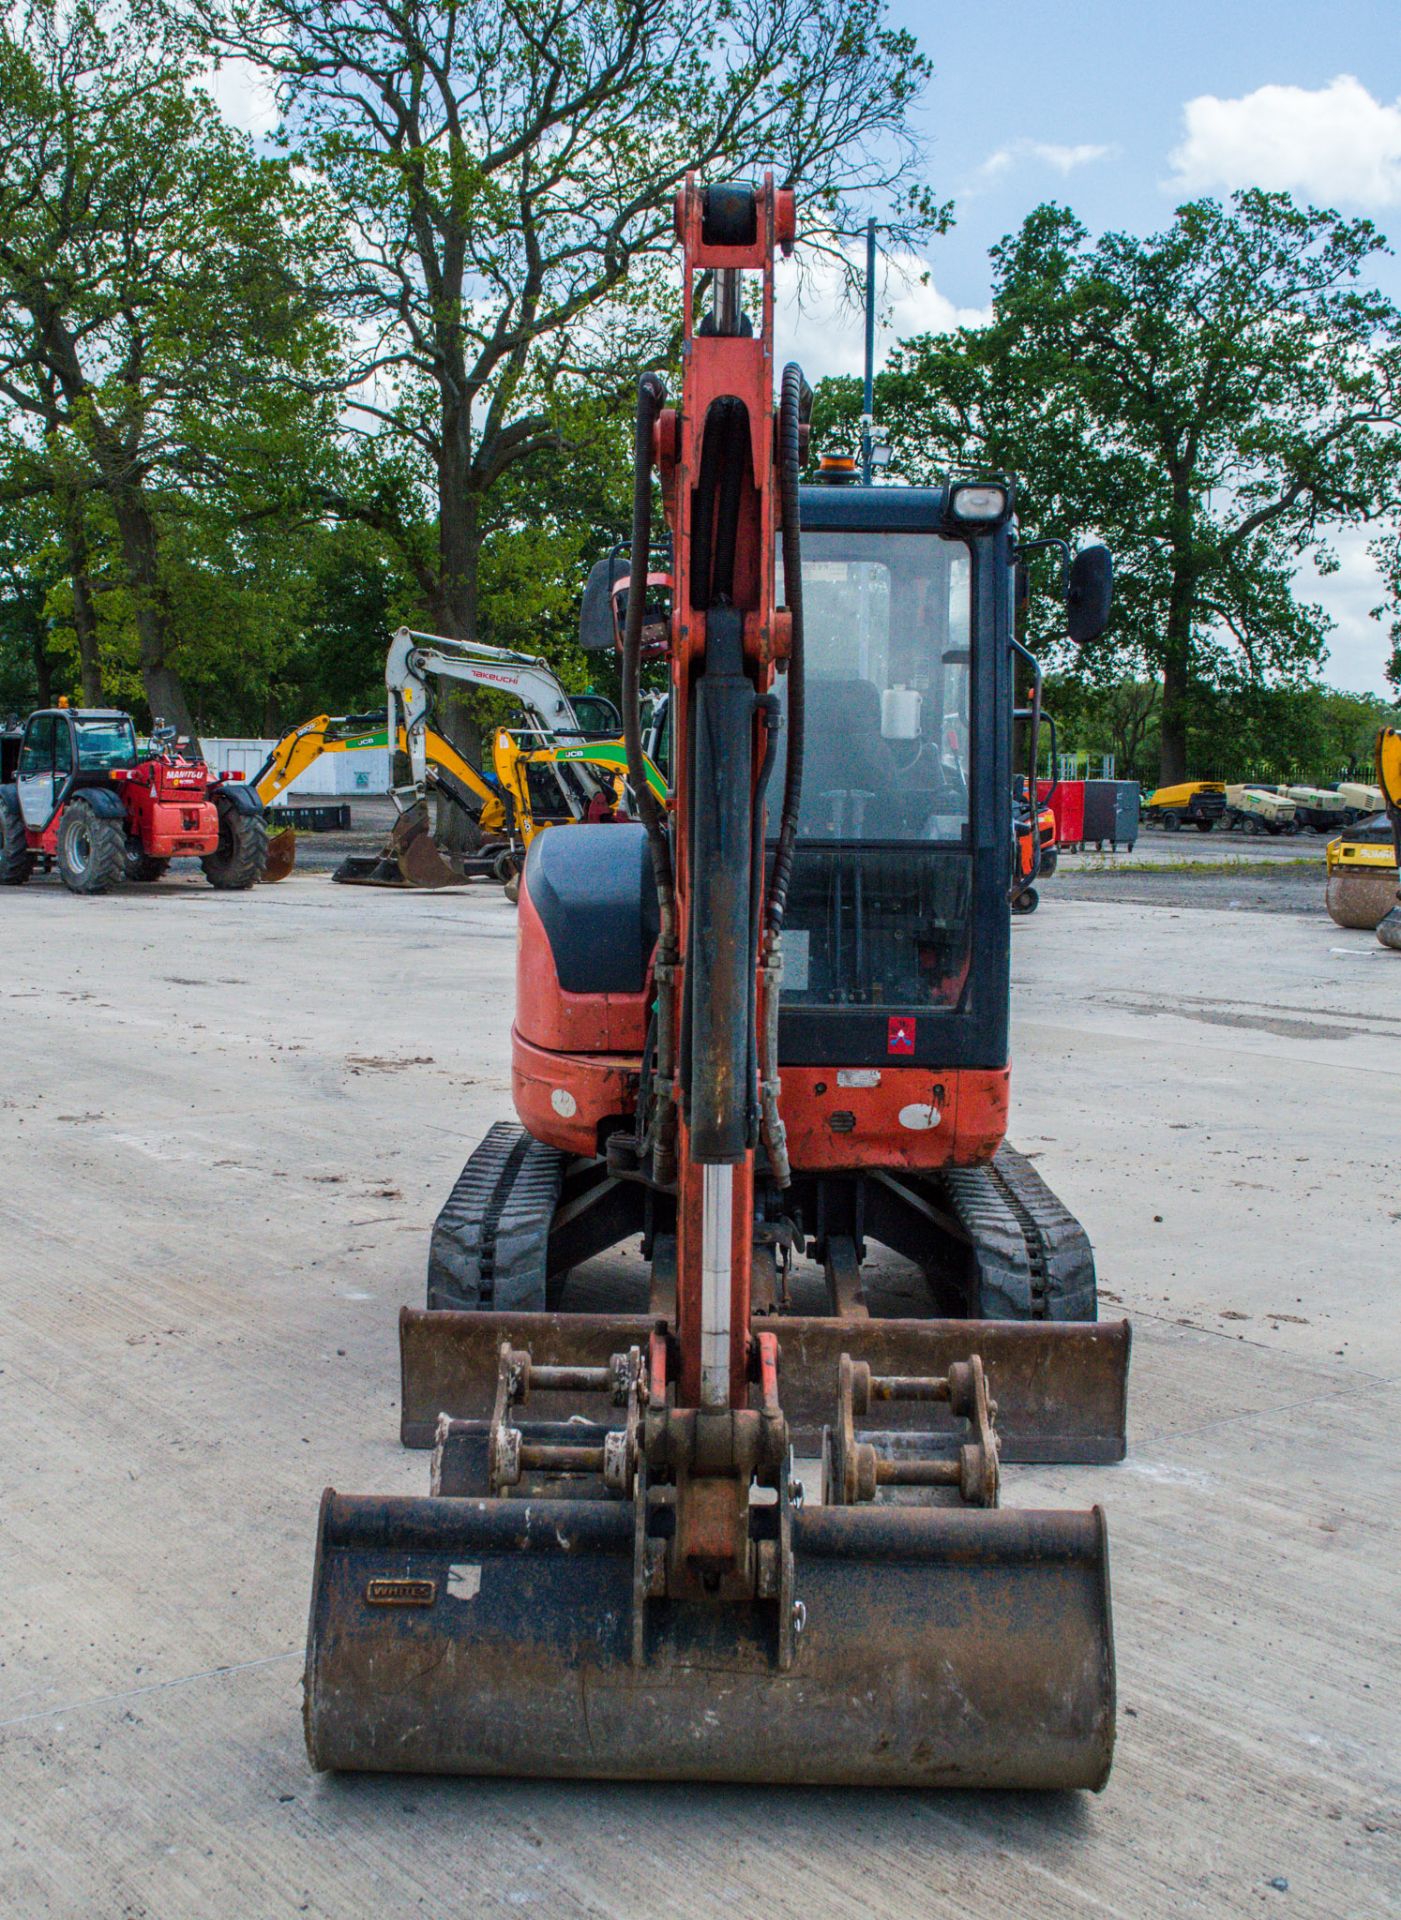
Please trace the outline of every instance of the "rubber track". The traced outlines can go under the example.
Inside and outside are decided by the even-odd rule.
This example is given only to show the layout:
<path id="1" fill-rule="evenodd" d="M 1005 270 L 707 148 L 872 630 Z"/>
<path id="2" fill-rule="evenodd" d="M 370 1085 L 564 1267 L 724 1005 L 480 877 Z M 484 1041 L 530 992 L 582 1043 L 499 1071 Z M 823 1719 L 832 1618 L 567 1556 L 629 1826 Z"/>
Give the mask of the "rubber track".
<path id="1" fill-rule="evenodd" d="M 428 1267 L 427 1305 L 431 1308 L 544 1311 L 549 1230 L 561 1191 L 564 1157 L 557 1150 L 537 1141 L 515 1122 L 495 1124 L 469 1158 L 433 1226 Z"/>
<path id="2" fill-rule="evenodd" d="M 973 1242 L 978 1272 L 978 1297 L 973 1306 L 981 1317 L 1044 1320 L 1094 1320 L 1097 1316 L 1096 1281 L 1093 1252 L 1083 1229 L 1023 1155 L 1004 1143 L 989 1168 L 951 1169 L 942 1177 L 950 1205 Z"/>

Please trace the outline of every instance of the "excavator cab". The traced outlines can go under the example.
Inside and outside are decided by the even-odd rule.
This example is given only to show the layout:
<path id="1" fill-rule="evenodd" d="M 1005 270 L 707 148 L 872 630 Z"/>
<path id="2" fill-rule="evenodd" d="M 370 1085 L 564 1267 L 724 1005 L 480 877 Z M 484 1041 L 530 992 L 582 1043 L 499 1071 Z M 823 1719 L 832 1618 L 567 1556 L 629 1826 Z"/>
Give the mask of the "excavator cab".
<path id="1" fill-rule="evenodd" d="M 973 645 L 975 576 L 997 566 L 996 535 L 976 545 L 949 524 L 944 490 L 815 487 L 802 490 L 806 740 L 796 853 L 785 918 L 779 1060 L 879 1066 L 893 1057 L 951 1068 L 971 1063 L 978 1048 L 966 1029 L 997 996 L 969 994 L 974 947 L 995 971 L 1005 924 L 1008 768 L 998 764 L 996 731 L 974 751 L 974 681 L 980 671 L 988 682 L 980 704 L 990 714 L 1010 705 L 1006 644 Z M 900 1056 L 889 1053 L 892 1013 L 906 1021 Z M 780 732 L 775 784 L 786 778 L 786 732 Z M 991 1058 L 1002 1042 L 995 1031 L 983 1043 Z M 981 939 L 973 939 L 980 902 L 984 910 Z M 786 679 L 778 689 L 787 720 Z"/>
<path id="2" fill-rule="evenodd" d="M 686 347 L 679 407 L 652 373 L 639 382 L 629 580 L 651 571 L 654 467 L 673 544 L 667 615 L 669 779 L 648 776 L 641 682 L 654 596 L 626 594 L 621 669 L 624 744 L 635 822 L 540 835 L 522 871 L 512 1075 L 517 1121 L 496 1124 L 473 1152 L 432 1234 L 427 1307 L 401 1313 L 402 1439 L 434 1451 L 427 1497 L 323 1496 L 308 1638 L 305 1732 L 320 1768 L 909 1786 L 1102 1787 L 1113 1756 L 1115 1675 L 1103 1513 L 1001 1503 L 1018 1463 L 1115 1461 L 1124 1455 L 1128 1326 L 1097 1321 L 1090 1243 L 1029 1163 L 1006 1147 L 1014 714 L 1025 713 L 1034 780 L 1041 679 L 1011 626 L 1018 547 L 1011 482 L 983 479 L 910 489 L 800 485 L 810 394 L 798 368 L 773 366 L 773 258 L 796 238 L 794 197 L 771 181 L 703 188 L 690 177 L 677 199 Z M 632 1310 L 589 1311 L 574 1275 L 598 1254 L 636 1240 L 646 1263 Z M 1108 559 L 1068 565 L 1073 622 L 1086 638 Z M 921 1286 L 882 1296 L 866 1259 L 875 1244 L 905 1256 Z M 596 594 L 611 622 L 620 580 L 611 567 Z M 710 276 L 712 311 L 695 325 L 699 274 Z M 1030 704 L 1016 708 L 1016 659 L 1031 676 Z"/>

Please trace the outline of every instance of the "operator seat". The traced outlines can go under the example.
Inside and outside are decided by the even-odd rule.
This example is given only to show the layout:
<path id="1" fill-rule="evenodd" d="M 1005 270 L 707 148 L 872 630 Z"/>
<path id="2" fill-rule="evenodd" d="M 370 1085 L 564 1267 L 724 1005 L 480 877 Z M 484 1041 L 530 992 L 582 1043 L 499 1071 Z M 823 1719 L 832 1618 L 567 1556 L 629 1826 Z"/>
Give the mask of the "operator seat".
<path id="1" fill-rule="evenodd" d="M 877 687 L 866 678 L 809 676 L 805 690 L 805 729 L 801 833 L 818 837 L 879 837 L 890 830 L 892 807 L 898 807 L 899 773 L 891 750 L 881 731 L 881 700 Z M 871 796 L 863 801 L 839 796 Z M 775 790 L 781 792 L 781 780 L 776 777 Z"/>

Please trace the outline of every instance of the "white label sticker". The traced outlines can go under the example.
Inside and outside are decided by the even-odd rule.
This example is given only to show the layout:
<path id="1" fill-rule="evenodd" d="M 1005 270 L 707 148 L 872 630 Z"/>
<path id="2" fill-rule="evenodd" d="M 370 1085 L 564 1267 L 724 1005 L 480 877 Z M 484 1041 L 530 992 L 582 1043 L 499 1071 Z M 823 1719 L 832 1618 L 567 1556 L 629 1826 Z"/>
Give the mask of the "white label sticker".
<path id="1" fill-rule="evenodd" d="M 784 930 L 781 946 L 783 962 L 783 989 L 795 992 L 806 992 L 809 987 L 809 965 L 810 935 L 807 929 Z"/>
<path id="2" fill-rule="evenodd" d="M 931 1130 L 940 1124 L 941 1116 L 941 1109 L 932 1103 L 909 1104 L 899 1111 L 898 1118 L 900 1125 L 907 1129 L 917 1131 Z"/>
<path id="3" fill-rule="evenodd" d="M 577 1111 L 577 1103 L 573 1095 L 565 1088 L 555 1088 L 551 1095 L 551 1104 L 554 1111 L 560 1116 L 566 1118 L 573 1118 Z"/>
<path id="4" fill-rule="evenodd" d="M 462 1601 L 470 1601 L 478 1594 L 481 1584 L 481 1565 L 473 1563 L 453 1565 L 448 1570 L 447 1590 L 450 1598 Z"/>

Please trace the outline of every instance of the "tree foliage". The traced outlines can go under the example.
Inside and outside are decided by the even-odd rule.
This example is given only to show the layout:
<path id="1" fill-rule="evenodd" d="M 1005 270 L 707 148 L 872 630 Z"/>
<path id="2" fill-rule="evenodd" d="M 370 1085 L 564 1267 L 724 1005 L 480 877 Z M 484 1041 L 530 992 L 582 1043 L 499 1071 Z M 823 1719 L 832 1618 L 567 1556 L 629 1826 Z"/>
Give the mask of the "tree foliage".
<path id="1" fill-rule="evenodd" d="M 1401 719 L 1395 707 L 1374 696 L 1345 693 L 1324 686 L 1256 685 L 1197 688 L 1192 735 L 1194 777 L 1320 784 L 1368 776 L 1376 730 Z M 1158 784 L 1162 689 L 1155 679 L 1091 680 L 1073 671 L 1046 676 L 1045 707 L 1056 717 L 1061 753 L 1111 757 L 1118 777 L 1136 779 L 1149 789 Z"/>
<path id="2" fill-rule="evenodd" d="M 489 503 L 518 465 L 546 452 L 588 461 L 592 443 L 570 433 L 588 399 L 619 413 L 640 369 L 667 359 L 675 339 L 671 197 L 689 167 L 711 178 L 772 163 L 786 182 L 801 179 L 807 227 L 831 243 L 855 226 L 857 200 L 879 192 L 911 239 L 930 231 L 943 215 L 916 181 L 907 113 L 928 72 L 910 37 L 886 26 L 881 0 L 267 0 L 203 0 L 202 17 L 219 45 L 277 78 L 287 138 L 324 184 L 341 215 L 333 298 L 353 344 L 345 376 L 347 414 L 365 436 L 348 484 L 333 504 L 395 540 L 431 620 L 446 633 L 481 637 L 484 554 L 501 517 Z"/>
<path id="3" fill-rule="evenodd" d="M 877 383 L 877 407 L 907 478 L 944 470 L 1012 472 L 1020 478 L 1022 521 L 1041 530 L 1106 537 L 1116 555 L 1116 616 L 1106 639 L 1085 654 L 1079 667 L 1090 679 L 1161 678 L 1160 776 L 1182 778 L 1203 690 L 1303 684 L 1325 653 L 1329 619 L 1294 593 L 1296 566 L 1311 553 L 1325 572 L 1337 563 L 1328 540 L 1335 529 L 1395 514 L 1401 482 L 1401 326 L 1394 306 L 1364 283 L 1369 264 L 1385 244 L 1371 223 L 1297 206 L 1284 195 L 1251 192 L 1182 206 L 1168 231 L 1145 239 L 1113 232 L 1095 241 L 1067 208 L 1042 205 L 993 254 L 995 285 L 991 325 L 904 342 Z M 853 396 L 848 386 L 827 396 L 828 421 L 849 420 Z M 1054 643 L 1056 604 L 1043 597 L 1040 641 Z"/>
<path id="4" fill-rule="evenodd" d="M 221 121 L 196 83 L 197 53 L 187 37 L 144 10 L 31 0 L 0 29 L 0 396 L 11 412 L 3 486 L 11 499 L 48 499 L 87 695 L 101 695 L 104 674 L 98 623 L 128 639 L 150 706 L 190 734 L 195 730 L 183 675 L 208 670 L 199 649 L 217 629 L 210 616 L 238 577 L 236 549 L 257 547 L 257 527 L 302 492 L 329 415 L 308 404 L 308 382 L 325 372 L 332 338 L 317 312 L 308 266 L 316 243 L 308 202 L 285 161 L 264 159 Z"/>

